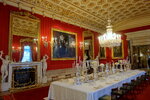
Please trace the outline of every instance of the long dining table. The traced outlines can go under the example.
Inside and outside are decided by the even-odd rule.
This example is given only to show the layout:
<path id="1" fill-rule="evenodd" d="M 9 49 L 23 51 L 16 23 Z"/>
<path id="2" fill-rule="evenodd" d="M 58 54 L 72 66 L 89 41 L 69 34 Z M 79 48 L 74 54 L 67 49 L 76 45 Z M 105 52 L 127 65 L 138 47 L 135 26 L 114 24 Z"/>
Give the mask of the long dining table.
<path id="1" fill-rule="evenodd" d="M 101 97 L 105 95 L 109 95 L 111 94 L 111 90 L 112 88 L 121 87 L 123 83 L 131 82 L 132 79 L 136 79 L 137 77 L 142 75 L 145 74 L 145 71 L 137 70 L 128 70 L 128 71 L 112 74 L 106 77 L 99 77 L 99 79 L 94 81 L 89 81 L 88 83 L 84 82 L 79 85 L 75 85 L 74 82 L 74 78 L 64 79 L 62 79 L 58 81 L 52 82 L 49 88 L 48 96 L 48 100 L 81 100 L 97 100 Z"/>

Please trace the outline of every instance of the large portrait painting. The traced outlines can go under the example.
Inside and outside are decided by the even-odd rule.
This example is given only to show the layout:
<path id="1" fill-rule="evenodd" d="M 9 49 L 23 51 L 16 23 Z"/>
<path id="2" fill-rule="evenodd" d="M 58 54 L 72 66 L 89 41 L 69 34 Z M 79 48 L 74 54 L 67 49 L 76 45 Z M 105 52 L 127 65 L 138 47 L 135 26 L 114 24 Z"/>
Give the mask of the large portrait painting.
<path id="1" fill-rule="evenodd" d="M 76 33 L 74 33 L 63 31 L 56 29 L 52 29 L 52 52 L 51 56 L 52 54 L 52 60 L 75 60 L 75 59 L 77 55 L 77 51 L 76 44 L 77 42 Z"/>
<path id="2" fill-rule="evenodd" d="M 98 55 L 100 55 L 100 59 L 105 59 L 106 57 L 106 48 L 104 47 L 100 47 L 100 52 L 99 50 L 100 54 Z"/>
<path id="3" fill-rule="evenodd" d="M 123 40 L 120 45 L 120 46 L 113 47 L 112 50 L 112 58 L 115 59 L 119 59 L 124 57 L 123 43 Z"/>

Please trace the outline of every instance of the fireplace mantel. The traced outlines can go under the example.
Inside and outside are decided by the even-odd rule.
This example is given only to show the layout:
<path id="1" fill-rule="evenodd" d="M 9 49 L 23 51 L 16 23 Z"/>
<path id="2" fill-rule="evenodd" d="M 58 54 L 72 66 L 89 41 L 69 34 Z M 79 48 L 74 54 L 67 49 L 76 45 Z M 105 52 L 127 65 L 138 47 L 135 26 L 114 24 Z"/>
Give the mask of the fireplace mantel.
<path id="1" fill-rule="evenodd" d="M 36 75 L 35 73 L 36 77 L 35 75 L 36 79 L 36 84 L 38 84 L 42 83 L 42 66 L 41 62 L 20 62 L 14 63 L 15 62 L 9 64 L 9 69 L 8 84 L 8 89 L 14 88 L 13 85 L 13 75 L 14 71 L 13 73 L 14 69 L 18 68 L 17 69 L 21 68 L 32 67 L 36 68 L 35 72 L 36 70 Z"/>

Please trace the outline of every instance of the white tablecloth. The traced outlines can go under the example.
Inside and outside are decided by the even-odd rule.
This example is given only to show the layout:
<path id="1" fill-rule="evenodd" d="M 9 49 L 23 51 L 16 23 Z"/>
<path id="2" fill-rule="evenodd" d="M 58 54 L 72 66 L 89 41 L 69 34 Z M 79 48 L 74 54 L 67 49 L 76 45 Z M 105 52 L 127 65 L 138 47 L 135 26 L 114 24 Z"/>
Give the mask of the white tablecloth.
<path id="1" fill-rule="evenodd" d="M 146 73 L 144 71 L 134 70 L 129 70 L 129 71 L 118 73 L 111 75 L 107 77 L 100 77 L 100 79 L 99 80 L 88 83 L 83 83 L 80 85 L 74 85 L 74 81 L 73 78 L 69 79 L 66 79 L 58 81 L 52 82 L 52 84 L 50 86 L 48 96 L 48 100 L 52 99 L 57 100 L 99 100 L 97 99 L 107 94 L 108 95 L 110 95 L 111 91 L 112 88 L 121 87 L 123 83 L 129 82 L 133 79 Z"/>

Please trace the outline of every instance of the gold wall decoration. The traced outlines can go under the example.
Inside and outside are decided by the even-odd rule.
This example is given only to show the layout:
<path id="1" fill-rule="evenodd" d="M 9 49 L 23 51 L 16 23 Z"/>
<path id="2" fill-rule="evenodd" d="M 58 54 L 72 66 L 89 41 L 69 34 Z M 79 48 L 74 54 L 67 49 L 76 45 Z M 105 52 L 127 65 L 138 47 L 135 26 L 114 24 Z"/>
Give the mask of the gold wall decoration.
<path id="1" fill-rule="evenodd" d="M 102 33 L 105 32 L 105 28 L 107 23 L 106 18 L 107 20 L 109 14 L 113 23 L 114 29 L 116 31 L 132 28 L 137 27 L 145 26 L 150 24 L 149 10 L 150 8 L 149 0 L 0 0 L 5 4 L 11 5 L 20 8 L 18 9 L 23 9 L 33 12 L 31 13 L 36 13 L 45 16 L 55 19 L 78 26 L 88 29 L 98 32 Z"/>
<path id="2" fill-rule="evenodd" d="M 112 59 L 123 59 L 124 57 L 124 44 L 123 39 L 120 46 L 113 47 L 112 50 Z"/>
<path id="3" fill-rule="evenodd" d="M 11 15 L 12 16 L 11 19 L 11 27 L 10 25 L 11 29 L 11 34 L 16 35 L 22 36 L 33 37 L 37 37 L 38 35 L 39 27 L 39 23 L 40 21 L 36 18 L 31 15 L 32 14 L 25 12 L 27 13 L 19 12 L 21 13 L 12 12 Z"/>
<path id="4" fill-rule="evenodd" d="M 21 42 L 20 44 L 21 41 L 19 40 L 24 40 L 26 38 L 28 39 L 36 42 L 37 46 L 36 49 L 37 47 L 37 57 L 36 61 L 40 59 L 40 46 L 39 39 L 40 21 L 39 19 L 28 12 L 18 12 L 12 11 L 10 12 L 10 16 L 9 33 L 9 55 L 11 60 L 15 60 L 15 56 L 12 55 L 14 54 L 13 49 L 15 49 L 20 48 L 21 50 L 21 44 L 20 46 Z M 21 55 L 21 51 L 17 50 L 14 51 L 20 51 L 16 53 L 19 53 L 14 55 L 18 55 L 17 56 Z M 22 57 L 18 57 L 17 59 L 20 58 Z M 19 47 L 14 47 L 17 46 Z"/>
<path id="5" fill-rule="evenodd" d="M 26 38 L 24 39 L 20 39 L 20 43 L 23 42 L 34 42 L 34 40 L 30 38 Z"/>

